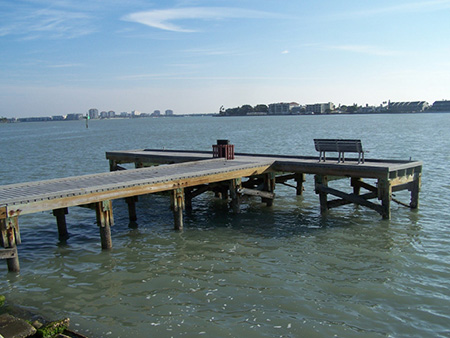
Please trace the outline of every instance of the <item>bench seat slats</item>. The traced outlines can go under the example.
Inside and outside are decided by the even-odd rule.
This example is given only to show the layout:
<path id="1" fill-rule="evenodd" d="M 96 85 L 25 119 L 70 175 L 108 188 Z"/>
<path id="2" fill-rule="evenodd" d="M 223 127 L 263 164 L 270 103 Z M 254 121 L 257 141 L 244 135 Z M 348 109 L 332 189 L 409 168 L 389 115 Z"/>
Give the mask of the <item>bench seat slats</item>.
<path id="1" fill-rule="evenodd" d="M 338 163 L 345 160 L 344 153 L 349 152 L 358 153 L 358 165 L 362 161 L 364 164 L 364 151 L 362 145 L 361 140 L 355 139 L 314 139 L 315 149 L 320 152 L 319 158 L 319 162 L 323 159 L 324 163 L 326 160 L 325 152 L 338 152 Z"/>

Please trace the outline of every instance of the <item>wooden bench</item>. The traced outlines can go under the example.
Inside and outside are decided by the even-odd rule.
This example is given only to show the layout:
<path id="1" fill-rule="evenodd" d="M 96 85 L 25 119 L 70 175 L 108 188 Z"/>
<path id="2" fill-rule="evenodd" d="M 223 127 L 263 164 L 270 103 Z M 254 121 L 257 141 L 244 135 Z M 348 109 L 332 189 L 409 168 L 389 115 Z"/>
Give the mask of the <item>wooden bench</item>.
<path id="1" fill-rule="evenodd" d="M 323 158 L 323 162 L 327 161 L 326 160 L 325 152 L 338 152 L 338 163 L 342 162 L 343 163 L 345 162 L 345 158 L 344 153 L 349 152 L 358 153 L 358 163 L 364 163 L 364 151 L 362 145 L 361 140 L 351 139 L 314 139 L 315 148 L 319 153 L 319 163 Z"/>

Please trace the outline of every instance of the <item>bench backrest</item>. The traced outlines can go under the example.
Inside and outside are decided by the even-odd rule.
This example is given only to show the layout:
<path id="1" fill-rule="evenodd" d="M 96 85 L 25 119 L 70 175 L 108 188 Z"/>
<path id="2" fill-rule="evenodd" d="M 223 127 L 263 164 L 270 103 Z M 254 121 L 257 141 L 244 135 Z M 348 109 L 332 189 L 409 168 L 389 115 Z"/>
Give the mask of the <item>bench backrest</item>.
<path id="1" fill-rule="evenodd" d="M 315 149 L 320 152 L 322 151 L 343 152 L 363 152 L 361 140 L 351 139 L 314 139 Z"/>

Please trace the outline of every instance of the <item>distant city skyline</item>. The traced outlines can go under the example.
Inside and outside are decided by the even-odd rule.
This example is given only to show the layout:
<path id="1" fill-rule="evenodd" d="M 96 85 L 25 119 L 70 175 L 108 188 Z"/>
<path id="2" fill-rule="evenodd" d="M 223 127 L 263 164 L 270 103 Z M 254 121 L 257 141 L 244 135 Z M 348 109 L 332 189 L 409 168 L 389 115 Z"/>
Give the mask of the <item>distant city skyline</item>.
<path id="1" fill-rule="evenodd" d="M 365 2 L 324 0 L 319 2 L 292 0 L 277 2 L 266 0 L 223 0 L 213 1 L 197 0 L 161 1 L 131 0 L 126 2 L 93 0 L 65 1 L 38 0 L 0 1 L 0 116 L 17 117 L 66 115 L 72 113 L 85 113 L 94 106 L 102 110 L 152 112 L 156 110 L 173 110 L 175 114 L 218 113 L 220 106 L 229 107 L 296 101 L 304 103 L 333 102 L 336 106 L 340 104 L 377 105 L 385 101 L 434 101 L 450 99 L 450 24 L 450 0 L 409 0 Z"/>

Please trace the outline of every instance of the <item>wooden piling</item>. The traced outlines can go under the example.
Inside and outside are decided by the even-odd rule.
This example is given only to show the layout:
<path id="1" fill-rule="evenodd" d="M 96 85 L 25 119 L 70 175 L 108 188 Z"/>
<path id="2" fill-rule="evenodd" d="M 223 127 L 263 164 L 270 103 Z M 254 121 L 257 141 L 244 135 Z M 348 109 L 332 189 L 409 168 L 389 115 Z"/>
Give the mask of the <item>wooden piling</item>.
<path id="1" fill-rule="evenodd" d="M 185 210 L 190 211 L 192 211 L 192 200 L 194 196 L 193 193 L 193 188 L 186 188 L 184 192 L 185 204 Z M 199 193 L 200 195 L 200 192 Z"/>
<path id="2" fill-rule="evenodd" d="M 177 230 L 182 230 L 183 228 L 183 211 L 185 208 L 185 203 L 184 190 L 183 188 L 180 188 L 172 190 L 171 195 L 171 206 L 173 211 L 174 221 L 174 229 Z"/>
<path id="3" fill-rule="evenodd" d="M 116 171 L 117 169 L 117 161 L 110 159 L 109 162 L 110 171 Z"/>
<path id="4" fill-rule="evenodd" d="M 315 175 L 315 188 L 316 194 L 319 194 L 320 206 L 321 213 L 322 215 L 326 214 L 326 213 L 328 209 L 327 192 L 325 191 L 328 186 L 328 177 L 324 175 Z"/>
<path id="5" fill-rule="evenodd" d="M 236 178 L 238 179 L 233 179 L 229 181 L 229 188 L 231 200 L 230 205 L 234 213 L 240 213 L 241 195 L 239 191 L 242 187 L 242 182 L 241 178 Z"/>
<path id="6" fill-rule="evenodd" d="M 68 239 L 69 238 L 69 234 L 67 228 L 65 215 L 69 214 L 68 213 L 68 208 L 61 208 L 59 209 L 55 209 L 53 210 L 53 214 L 56 218 L 58 230 L 59 238 L 60 241 L 64 241 Z"/>
<path id="7" fill-rule="evenodd" d="M 14 217 L 6 218 L 0 220 L 0 228 L 3 247 L 6 249 L 5 255 L 9 272 L 20 272 L 20 267 L 19 260 L 17 252 L 17 244 L 20 244 L 21 241 L 18 223 L 18 216 Z"/>
<path id="8" fill-rule="evenodd" d="M 112 248 L 111 230 L 110 227 L 113 226 L 114 222 L 112 210 L 112 203 L 109 199 L 108 201 L 96 202 L 96 208 L 97 224 L 100 229 L 101 245 L 103 250 L 107 250 Z"/>
<path id="9" fill-rule="evenodd" d="M 352 177 L 351 180 L 351 185 L 353 188 L 353 193 L 356 195 L 360 195 L 361 185 L 362 179 L 358 177 Z"/>
<path id="10" fill-rule="evenodd" d="M 389 219 L 391 218 L 391 214 L 390 205 L 392 198 L 392 189 L 391 182 L 387 179 L 379 179 L 378 182 L 378 199 L 381 200 L 381 214 L 384 220 L 385 219 Z"/>
<path id="11" fill-rule="evenodd" d="M 264 182 L 263 191 L 273 193 L 275 189 L 275 173 L 269 173 L 264 175 Z M 273 198 L 262 197 L 262 202 L 265 203 L 269 207 L 273 205 Z"/>
<path id="12" fill-rule="evenodd" d="M 296 187 L 296 195 L 299 196 L 303 195 L 304 188 L 303 187 L 303 183 L 306 181 L 304 173 L 295 173 L 294 176 L 295 177 L 294 179 L 297 184 Z"/>
<path id="13" fill-rule="evenodd" d="M 419 206 L 419 195 L 421 184 L 421 173 L 416 173 L 414 180 L 412 183 L 411 191 L 411 195 L 410 208 L 413 209 L 417 209 Z"/>
<path id="14" fill-rule="evenodd" d="M 131 197 L 125 198 L 126 204 L 127 202 L 129 217 L 129 221 L 132 222 L 136 222 L 137 220 L 136 207 L 136 203 L 138 200 L 138 196 L 133 196 Z"/>

